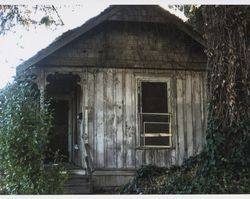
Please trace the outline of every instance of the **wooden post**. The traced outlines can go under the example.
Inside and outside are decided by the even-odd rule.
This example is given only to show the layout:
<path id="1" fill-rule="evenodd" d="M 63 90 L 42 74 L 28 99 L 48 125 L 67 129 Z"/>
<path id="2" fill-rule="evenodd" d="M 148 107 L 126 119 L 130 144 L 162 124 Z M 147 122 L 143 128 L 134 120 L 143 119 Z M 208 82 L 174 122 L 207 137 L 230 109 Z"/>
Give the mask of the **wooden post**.
<path id="1" fill-rule="evenodd" d="M 87 156 L 85 146 L 85 132 L 87 128 L 86 126 L 87 124 L 86 118 L 85 105 L 88 102 L 85 102 L 86 90 L 86 73 L 85 75 L 83 71 L 80 75 L 78 74 L 80 77 L 80 82 L 78 83 L 81 88 L 81 108 L 82 116 L 83 116 L 81 121 L 80 130 L 80 140 L 79 147 L 80 151 L 81 165 L 83 168 L 87 168 L 87 163 L 86 165 L 85 157 Z"/>
<path id="2" fill-rule="evenodd" d="M 36 82 L 39 90 L 40 92 L 40 107 L 42 111 L 44 108 L 45 96 L 46 82 L 47 84 L 46 80 L 46 76 L 45 73 L 44 68 L 40 67 L 40 74 Z"/>
<path id="3" fill-rule="evenodd" d="M 84 104 L 84 112 L 85 110 L 84 117 L 85 115 L 84 119 L 85 118 L 84 122 L 85 120 L 84 124 L 85 122 L 84 127 L 84 144 L 88 144 L 88 136 L 89 138 L 88 133 L 88 115 L 89 111 L 88 106 L 88 81 L 87 82 L 88 78 L 88 72 L 86 68 L 85 75 L 85 85 L 83 89 L 84 89 L 84 97 L 83 95 L 85 103 Z"/>

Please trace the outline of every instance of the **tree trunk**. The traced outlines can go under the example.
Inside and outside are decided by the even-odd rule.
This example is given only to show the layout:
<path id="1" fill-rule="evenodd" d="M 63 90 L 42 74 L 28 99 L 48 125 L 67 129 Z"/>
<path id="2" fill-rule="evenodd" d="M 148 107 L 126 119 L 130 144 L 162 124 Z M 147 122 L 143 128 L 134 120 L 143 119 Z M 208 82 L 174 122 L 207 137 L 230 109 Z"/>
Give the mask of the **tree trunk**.
<path id="1" fill-rule="evenodd" d="M 249 56 L 247 53 L 247 16 L 250 10 L 248 6 L 204 6 L 203 14 L 205 21 L 205 36 L 207 40 L 207 48 L 206 53 L 208 57 L 207 68 L 208 66 L 208 87 L 209 105 L 208 126 L 206 142 L 206 149 L 210 158 L 214 163 L 223 161 L 227 162 L 232 160 L 244 164 L 249 158 L 249 148 L 250 102 L 250 77 Z"/>

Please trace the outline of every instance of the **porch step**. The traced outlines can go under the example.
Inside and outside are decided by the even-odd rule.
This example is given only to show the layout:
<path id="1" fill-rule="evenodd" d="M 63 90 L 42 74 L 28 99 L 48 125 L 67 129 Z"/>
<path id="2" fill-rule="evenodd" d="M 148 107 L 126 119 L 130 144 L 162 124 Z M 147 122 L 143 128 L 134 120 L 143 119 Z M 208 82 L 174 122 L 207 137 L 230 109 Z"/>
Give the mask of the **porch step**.
<path id="1" fill-rule="evenodd" d="M 71 171 L 70 169 L 69 173 L 69 177 L 64 186 L 64 193 L 67 194 L 91 194 L 92 192 L 92 182 L 91 177 L 83 174 L 81 174 L 85 172 L 79 172 Z"/>

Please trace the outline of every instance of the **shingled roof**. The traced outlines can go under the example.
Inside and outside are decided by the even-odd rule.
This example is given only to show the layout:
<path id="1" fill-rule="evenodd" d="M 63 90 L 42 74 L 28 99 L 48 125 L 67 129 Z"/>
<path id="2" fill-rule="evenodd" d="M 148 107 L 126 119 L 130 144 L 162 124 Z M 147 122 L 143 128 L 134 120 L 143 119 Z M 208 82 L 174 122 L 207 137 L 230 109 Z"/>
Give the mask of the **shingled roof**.
<path id="1" fill-rule="evenodd" d="M 175 25 L 179 29 L 188 35 L 196 41 L 205 47 L 205 41 L 199 33 L 194 30 L 192 26 L 184 22 L 179 18 L 157 5 L 112 5 L 107 8 L 97 16 L 92 18 L 87 21 L 81 26 L 74 29 L 68 31 L 64 33 L 53 41 L 50 45 L 45 48 L 41 50 L 35 55 L 29 59 L 18 66 L 17 67 L 17 73 L 24 71 L 28 68 L 36 64 L 59 49 L 66 45 L 75 39 L 79 37 L 92 29 L 105 21 L 133 21 L 144 22 L 167 23 L 171 23 Z M 143 12 L 142 7 L 148 11 L 147 13 Z"/>

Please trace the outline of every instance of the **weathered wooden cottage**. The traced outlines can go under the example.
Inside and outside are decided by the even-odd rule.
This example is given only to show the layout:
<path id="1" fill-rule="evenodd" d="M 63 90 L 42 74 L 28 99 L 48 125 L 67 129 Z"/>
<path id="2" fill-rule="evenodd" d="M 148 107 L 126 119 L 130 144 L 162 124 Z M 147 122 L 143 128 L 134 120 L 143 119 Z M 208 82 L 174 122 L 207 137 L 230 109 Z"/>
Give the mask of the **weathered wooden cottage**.
<path id="1" fill-rule="evenodd" d="M 184 159 L 200 151 L 204 143 L 206 118 L 206 57 L 204 53 L 204 40 L 192 27 L 159 6 L 151 5 L 118 5 L 109 7 L 97 16 L 89 20 L 81 26 L 65 33 L 46 48 L 41 50 L 33 57 L 17 67 L 17 74 L 19 75 L 31 68 L 36 77 L 37 85 L 41 92 L 41 101 L 44 94 L 53 98 L 52 104 L 55 111 L 55 115 L 52 141 L 55 150 L 59 149 L 65 157 L 65 161 L 80 168 L 83 174 L 92 174 L 95 188 L 118 186 L 127 182 L 134 174 L 136 169 L 142 165 L 170 166 L 176 164 L 181 164 Z"/>

